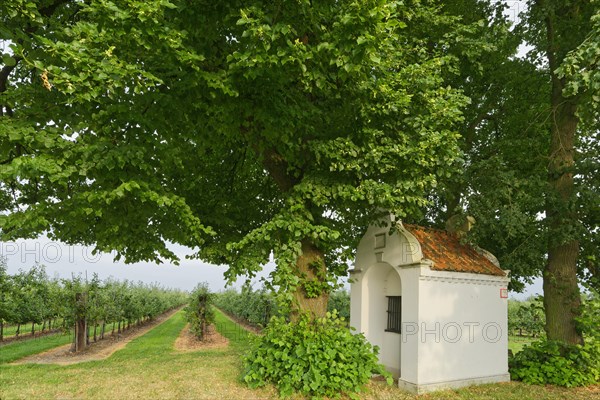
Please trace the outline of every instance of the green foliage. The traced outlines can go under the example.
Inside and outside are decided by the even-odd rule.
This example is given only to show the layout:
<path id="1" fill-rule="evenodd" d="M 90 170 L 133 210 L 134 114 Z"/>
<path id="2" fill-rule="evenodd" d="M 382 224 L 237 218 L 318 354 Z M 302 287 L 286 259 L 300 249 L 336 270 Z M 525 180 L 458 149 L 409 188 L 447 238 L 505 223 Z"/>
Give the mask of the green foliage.
<path id="1" fill-rule="evenodd" d="M 466 212 L 477 220 L 468 239 L 495 255 L 503 268 L 511 270 L 510 289 L 519 290 L 543 268 L 546 252 L 542 226 L 538 217 L 544 208 L 545 168 L 546 155 L 549 140 L 544 119 L 538 116 L 548 108 L 542 104 L 549 97 L 544 91 L 548 86 L 548 78 L 538 70 L 540 69 L 515 56 L 522 37 L 510 27 L 510 22 L 503 12 L 506 2 L 493 2 L 473 0 L 444 2 L 444 8 L 454 15 L 459 15 L 465 22 L 477 24 L 476 41 L 483 40 L 486 44 L 480 57 L 469 57 L 459 53 L 461 64 L 458 74 L 449 78 L 454 86 L 461 87 L 471 101 L 463 113 L 464 117 L 460 126 L 461 138 L 459 142 L 463 154 L 459 162 L 462 172 L 442 180 L 431 196 L 432 204 L 427 208 L 428 224 L 432 222 L 442 228 L 451 216 Z M 468 53 L 469 45 L 457 49 Z M 522 90 L 529 86 L 536 90 Z"/>
<path id="2" fill-rule="evenodd" d="M 598 321 L 600 321 L 600 297 L 597 292 L 591 291 L 584 302 L 582 317 L 578 318 L 579 327 L 583 333 L 585 341 L 585 345 L 572 345 L 543 338 L 526 347 L 509 360 L 511 378 L 532 384 L 553 384 L 568 387 L 596 384 L 600 382 L 600 333 L 598 329 Z"/>
<path id="3" fill-rule="evenodd" d="M 186 316 L 187 320 L 190 325 L 190 329 L 201 341 L 205 336 L 207 327 L 215 321 L 215 314 L 213 308 L 213 304 L 215 295 L 211 293 L 207 282 L 203 283 L 199 283 L 190 295 L 190 301 L 186 309 Z"/>
<path id="4" fill-rule="evenodd" d="M 280 314 L 280 309 L 277 304 L 276 297 L 264 287 L 258 290 L 254 290 L 248 285 L 244 285 L 239 293 L 236 289 L 229 289 L 215 295 L 215 305 L 224 311 L 252 325 L 262 328 L 266 326 L 272 316 Z M 348 321 L 350 317 L 350 296 L 348 291 L 344 290 L 338 290 L 330 294 L 327 307 L 327 311 L 332 312 L 336 311 L 338 315 Z"/>
<path id="5" fill-rule="evenodd" d="M 523 301 L 509 300 L 508 309 L 508 319 L 509 329 L 512 334 L 527 335 L 535 337 L 544 333 L 545 317 L 543 305 L 543 298 L 539 296 Z"/>
<path id="6" fill-rule="evenodd" d="M 234 289 L 229 289 L 216 295 L 215 304 L 224 311 L 252 325 L 262 328 L 268 324 L 272 316 L 277 315 L 278 311 L 277 303 L 273 294 L 264 288 L 254 291 L 250 285 L 244 285 L 240 293 Z"/>
<path id="7" fill-rule="evenodd" d="M 0 257 L 0 323 L 4 324 L 6 321 L 15 321 L 14 314 L 15 310 L 14 307 L 15 305 L 12 297 L 14 290 L 12 286 L 13 282 L 7 272 L 6 260 L 4 257 Z M 2 338 L 0 332 L 0 339 Z"/>
<path id="8" fill-rule="evenodd" d="M 168 310 L 183 304 L 187 301 L 187 296 L 182 291 L 164 288 L 156 284 L 145 284 L 141 282 L 136 283 L 127 280 L 120 282 L 110 279 L 102 281 L 94 274 L 93 278 L 89 281 L 84 280 L 81 276 L 75 276 L 71 279 L 62 281 L 63 289 L 61 293 L 63 306 L 61 314 L 70 326 L 74 323 L 76 318 L 86 318 L 89 324 L 121 322 L 126 321 L 130 324 L 153 318 Z M 86 294 L 86 300 L 83 304 L 76 301 L 76 293 Z"/>
<path id="9" fill-rule="evenodd" d="M 252 388 L 270 384 L 275 385 L 282 396 L 290 396 L 294 391 L 308 396 L 320 398 L 324 397 L 337 398 L 344 394 L 357 399 L 357 394 L 371 378 L 373 374 L 384 374 L 391 384 L 391 377 L 378 362 L 377 356 L 378 348 L 370 345 L 362 334 L 353 334 L 345 327 L 346 323 L 335 314 L 328 313 L 326 318 L 312 320 L 305 316 L 300 316 L 298 321 L 290 323 L 281 317 L 273 318 L 245 360 L 246 371 L 243 378 Z"/>
<path id="10" fill-rule="evenodd" d="M 600 315 L 600 289 L 598 289 L 593 286 L 589 286 L 587 293 L 583 296 L 582 305 L 582 314 L 578 319 L 578 327 L 584 334 L 586 342 L 593 341 L 597 341 L 600 345 L 600 331 L 599 327 Z"/>
<path id="11" fill-rule="evenodd" d="M 330 295 L 327 308 L 329 312 L 333 312 L 335 310 L 340 317 L 348 321 L 350 317 L 350 295 L 348 291 L 344 290 L 339 290 L 331 293 Z"/>
<path id="12" fill-rule="evenodd" d="M 563 90 L 565 96 L 574 96 L 579 95 L 584 105 L 580 112 L 580 116 L 584 122 L 598 121 L 600 114 L 600 68 L 598 68 L 600 61 L 600 1 L 596 0 L 591 0 L 590 3 L 594 8 L 594 12 L 590 18 L 591 29 L 587 32 L 584 40 L 580 43 L 565 56 L 560 67 L 557 72 L 559 77 L 565 79 L 566 83 Z"/>
<path id="13" fill-rule="evenodd" d="M 551 384 L 568 387 L 590 385 L 600 382 L 600 346 L 596 343 L 592 345 L 571 345 L 556 341 L 542 339 L 526 347 L 509 360 L 511 379 L 518 380 L 531 384 Z"/>
<path id="14" fill-rule="evenodd" d="M 325 253 L 326 273 L 305 287 L 316 297 L 346 272 L 346 264 L 364 227 L 384 208 L 402 216 L 420 212 L 426 193 L 454 169 L 453 162 L 458 155 L 456 126 L 468 99 L 445 79 L 456 71 L 459 59 L 447 49 L 467 46 L 472 57 L 479 48 L 470 40 L 474 34 L 455 17 L 448 17 L 435 2 L 359 0 L 315 2 L 117 0 L 28 2 L 11 0 L 2 1 L 0 39 L 11 41 L 15 57 L 2 57 L 9 67 L 0 101 L 4 110 L 0 125 L 0 225 L 4 239 L 35 236 L 44 231 L 63 241 L 93 245 L 101 251 L 114 251 L 128 262 L 178 259 L 166 246 L 167 241 L 199 249 L 195 257 L 229 266 L 226 277 L 232 280 L 241 275 L 254 275 L 274 255 L 277 265 L 272 288 L 293 292 L 303 278 L 293 270 L 304 240 Z"/>
<path id="15" fill-rule="evenodd" d="M 49 285 L 49 279 L 43 266 L 39 265 L 35 265 L 28 270 L 21 270 L 16 274 L 8 278 L 13 282 L 9 287 L 9 292 L 4 294 L 5 300 L 5 305 L 10 311 L 6 321 L 18 324 L 35 323 L 40 323 L 56 314 L 56 310 L 51 308 Z"/>

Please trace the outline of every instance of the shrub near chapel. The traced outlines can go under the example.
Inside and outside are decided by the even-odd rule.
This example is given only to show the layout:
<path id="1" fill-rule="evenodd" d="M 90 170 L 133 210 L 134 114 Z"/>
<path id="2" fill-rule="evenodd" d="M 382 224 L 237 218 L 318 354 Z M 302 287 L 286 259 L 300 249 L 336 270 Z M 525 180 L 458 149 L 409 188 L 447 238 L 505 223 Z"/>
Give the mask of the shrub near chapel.
<path id="1" fill-rule="evenodd" d="M 600 333 L 598 329 L 598 321 L 600 321 L 600 293 L 592 290 L 584 300 L 582 316 L 578 320 L 578 327 L 584 335 L 584 345 L 572 345 L 543 338 L 522 350 L 509 360 L 511 379 L 533 384 L 551 384 L 568 387 L 596 384 L 600 382 Z"/>
<path id="2" fill-rule="evenodd" d="M 367 342 L 364 336 L 346 328 L 346 322 L 335 313 L 328 313 L 324 318 L 312 319 L 303 314 L 296 322 L 288 322 L 284 317 L 273 317 L 271 321 L 254 347 L 245 359 L 245 372 L 244 379 L 252 388 L 274 383 L 282 396 L 289 396 L 295 391 L 307 396 L 335 398 L 345 393 L 352 398 L 357 398 L 356 393 L 361 391 L 364 386 L 371 378 L 373 374 L 382 374 L 391 383 L 391 376 L 379 362 L 377 357 L 378 349 Z"/>

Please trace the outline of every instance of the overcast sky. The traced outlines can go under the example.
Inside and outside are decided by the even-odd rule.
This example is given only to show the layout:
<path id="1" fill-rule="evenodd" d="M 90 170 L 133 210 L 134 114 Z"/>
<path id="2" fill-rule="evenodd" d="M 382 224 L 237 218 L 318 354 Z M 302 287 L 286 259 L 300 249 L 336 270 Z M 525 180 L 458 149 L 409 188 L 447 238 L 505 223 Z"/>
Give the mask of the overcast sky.
<path id="1" fill-rule="evenodd" d="M 190 290 L 197 284 L 201 282 L 208 282 L 212 291 L 222 290 L 225 286 L 225 280 L 223 276 L 226 267 L 212 265 L 196 260 L 185 260 L 184 255 L 193 253 L 182 246 L 172 245 L 171 249 L 182 259 L 179 266 L 168 263 L 158 264 L 145 262 L 132 264 L 126 264 L 122 262 L 114 262 L 113 255 L 104 253 L 96 255 L 92 255 L 92 248 L 81 246 L 70 246 L 42 237 L 36 240 L 22 240 L 14 242 L 0 242 L 0 255 L 6 256 L 9 273 L 14 274 L 20 269 L 28 269 L 36 263 L 43 264 L 49 276 L 58 275 L 62 278 L 68 278 L 73 274 L 87 274 L 90 278 L 95 271 L 103 279 L 111 276 L 119 280 L 127 280 L 142 281 L 147 283 L 158 282 L 167 287 L 178 288 Z M 266 276 L 274 267 L 270 264 L 261 275 Z M 244 283 L 244 279 L 239 279 L 234 286 L 239 287 Z M 259 278 L 252 279 L 256 287 L 260 287 Z"/>
<path id="2" fill-rule="evenodd" d="M 208 282 L 212 291 L 219 291 L 225 289 L 225 280 L 223 276 L 226 267 L 212 265 L 196 260 L 186 260 L 184 255 L 192 253 L 185 247 L 174 245 L 170 248 L 181 258 L 180 265 L 147 263 L 126 264 L 122 262 L 115 262 L 110 254 L 92 255 L 92 248 L 81 246 L 69 246 L 43 237 L 36 240 L 22 240 L 15 242 L 0 242 L 0 255 L 6 256 L 9 274 L 17 273 L 19 269 L 28 269 L 36 263 L 44 264 L 47 272 L 50 277 L 57 275 L 61 278 L 68 278 L 73 274 L 87 274 L 90 278 L 95 271 L 103 279 L 111 276 L 119 280 L 125 280 L 142 281 L 148 283 L 158 282 L 164 286 L 186 290 L 190 290 L 200 282 Z M 524 293 L 511 293 L 510 297 L 524 299 L 532 295 L 543 293 L 541 279 L 537 278 L 533 285 L 529 285 Z M 258 288 L 262 285 L 258 279 L 262 276 L 267 276 L 275 266 L 269 263 L 260 276 L 252 280 L 254 287 Z M 240 287 L 245 281 L 241 277 L 233 286 Z"/>

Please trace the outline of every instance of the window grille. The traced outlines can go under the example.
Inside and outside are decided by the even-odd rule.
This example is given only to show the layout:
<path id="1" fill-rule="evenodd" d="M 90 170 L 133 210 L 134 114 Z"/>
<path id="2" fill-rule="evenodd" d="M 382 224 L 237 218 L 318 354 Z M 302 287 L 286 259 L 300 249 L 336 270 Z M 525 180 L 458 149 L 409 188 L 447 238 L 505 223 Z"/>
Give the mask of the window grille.
<path id="1" fill-rule="evenodd" d="M 388 300 L 387 319 L 387 329 L 384 331 L 390 332 L 401 333 L 401 296 L 387 296 Z"/>

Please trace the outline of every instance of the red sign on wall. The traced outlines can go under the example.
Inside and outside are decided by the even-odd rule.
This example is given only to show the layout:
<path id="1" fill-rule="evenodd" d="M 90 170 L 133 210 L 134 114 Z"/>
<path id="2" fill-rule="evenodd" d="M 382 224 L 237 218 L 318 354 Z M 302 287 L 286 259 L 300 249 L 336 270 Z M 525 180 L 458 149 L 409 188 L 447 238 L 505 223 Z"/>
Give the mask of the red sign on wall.
<path id="1" fill-rule="evenodd" d="M 500 291 L 500 298 L 508 298 L 508 292 L 507 288 L 501 288 Z"/>

